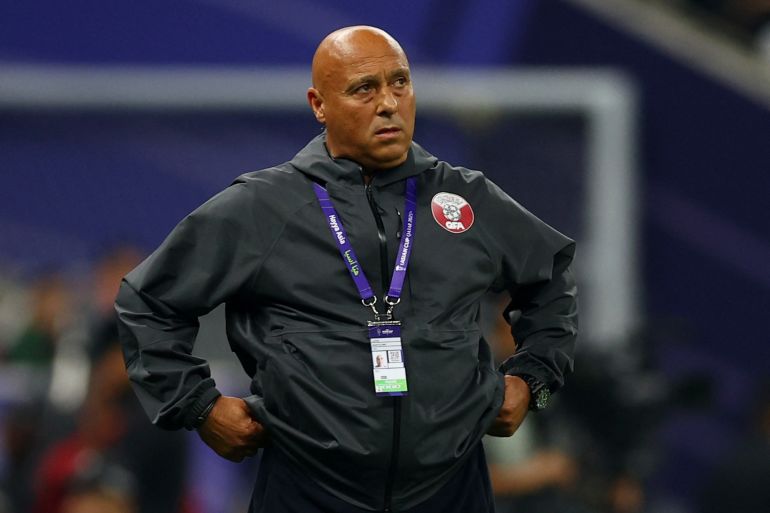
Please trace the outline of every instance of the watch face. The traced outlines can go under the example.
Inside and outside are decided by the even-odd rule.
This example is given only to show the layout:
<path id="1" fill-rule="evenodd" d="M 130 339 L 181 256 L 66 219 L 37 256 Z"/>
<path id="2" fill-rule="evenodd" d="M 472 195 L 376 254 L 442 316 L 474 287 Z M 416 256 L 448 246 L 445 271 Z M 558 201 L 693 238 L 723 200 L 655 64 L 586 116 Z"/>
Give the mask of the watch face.
<path id="1" fill-rule="evenodd" d="M 545 409 L 548 404 L 550 397 L 550 392 L 547 387 L 543 387 L 536 393 L 535 402 L 535 409 L 540 410 Z"/>

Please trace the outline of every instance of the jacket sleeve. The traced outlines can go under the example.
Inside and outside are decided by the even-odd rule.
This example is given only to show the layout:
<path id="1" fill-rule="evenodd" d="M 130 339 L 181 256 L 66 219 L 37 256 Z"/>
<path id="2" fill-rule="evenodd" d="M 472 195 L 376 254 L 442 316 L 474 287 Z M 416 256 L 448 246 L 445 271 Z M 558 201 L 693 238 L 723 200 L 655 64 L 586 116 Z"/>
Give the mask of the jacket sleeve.
<path id="1" fill-rule="evenodd" d="M 116 302 L 120 338 L 130 380 L 143 407 L 153 423 L 165 429 L 192 428 L 195 418 L 219 395 L 206 361 L 191 354 L 199 326 L 198 317 L 238 294 L 256 273 L 259 260 L 258 239 L 251 224 L 255 218 L 252 214 L 253 207 L 242 184 L 235 184 L 217 195 L 180 222 L 158 249 L 123 279 Z"/>
<path id="2" fill-rule="evenodd" d="M 504 313 L 505 320 L 512 325 L 512 333 L 517 344 L 517 352 L 501 364 L 501 371 L 510 375 L 529 375 L 548 386 L 553 393 L 563 385 L 565 376 L 572 371 L 574 347 L 577 335 L 577 290 L 571 268 L 575 250 L 575 243 L 533 215 L 490 182 L 490 191 L 493 197 L 492 204 L 500 209 L 496 219 L 496 232 L 494 237 L 500 249 L 500 275 L 493 289 L 510 291 L 511 301 Z M 511 321 L 514 312 L 521 312 L 515 322 Z"/>

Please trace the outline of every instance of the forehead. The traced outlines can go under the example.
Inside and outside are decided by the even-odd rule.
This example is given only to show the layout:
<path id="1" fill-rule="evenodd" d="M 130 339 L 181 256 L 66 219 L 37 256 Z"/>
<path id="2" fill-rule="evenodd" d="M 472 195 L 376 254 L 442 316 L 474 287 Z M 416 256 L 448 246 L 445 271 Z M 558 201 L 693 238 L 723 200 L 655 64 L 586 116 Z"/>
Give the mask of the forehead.
<path id="1" fill-rule="evenodd" d="M 346 41 L 338 46 L 334 61 L 335 73 L 341 75 L 346 79 L 354 78 L 357 76 L 384 73 L 388 73 L 400 69 L 409 69 L 408 61 L 403 51 L 396 43 L 385 38 L 367 34 L 354 40 Z"/>

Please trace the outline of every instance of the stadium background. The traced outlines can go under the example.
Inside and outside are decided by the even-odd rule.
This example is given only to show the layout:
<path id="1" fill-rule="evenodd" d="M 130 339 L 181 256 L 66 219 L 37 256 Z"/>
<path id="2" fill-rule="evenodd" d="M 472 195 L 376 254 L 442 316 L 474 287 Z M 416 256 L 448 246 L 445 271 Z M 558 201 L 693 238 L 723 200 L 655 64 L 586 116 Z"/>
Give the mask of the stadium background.
<path id="1" fill-rule="evenodd" d="M 417 76 L 421 67 L 552 71 L 613 72 L 625 78 L 634 96 L 634 251 L 631 273 L 638 278 L 636 319 L 610 340 L 581 339 L 576 380 L 543 420 L 545 435 L 520 442 L 568 454 L 578 475 L 536 491 L 586 505 L 582 511 L 706 511 L 715 478 L 748 443 L 759 452 L 769 450 L 751 432 L 758 404 L 765 404 L 770 346 L 765 321 L 770 303 L 770 177 L 770 67 L 725 25 L 695 23 L 691 13 L 661 9 L 655 2 L 547 1 L 398 1 L 372 6 L 345 0 L 286 0 L 273 4 L 241 0 L 108 3 L 89 0 L 62 2 L 38 0 L 0 5 L 0 362 L 0 412 L 4 433 L 0 463 L 3 486 L 0 511 L 23 511 L 34 502 L 41 463 L 53 446 L 77 429 L 89 369 L 105 350 L 93 350 L 115 270 L 158 244 L 179 219 L 241 173 L 289 159 L 318 128 L 309 112 L 241 111 L 237 109 L 63 108 L 21 100 L 12 88 L 24 71 L 144 69 L 260 69 L 264 67 L 308 67 L 315 46 L 326 33 L 340 26 L 363 23 L 381 26 L 402 42 Z M 589 128 L 585 114 L 577 111 L 521 113 L 494 117 L 448 112 L 419 113 L 416 140 L 444 160 L 482 170 L 533 211 L 579 241 L 584 237 Z M 177 434 L 183 483 L 187 511 L 224 512 L 241 504 L 254 468 L 218 462 L 191 436 Z M 236 394 L 240 386 L 215 331 L 215 314 L 201 350 L 216 361 L 215 374 Z M 37 358 L 15 348 L 32 331 L 56 348 Z M 749 480 L 762 470 L 743 466 Z"/>

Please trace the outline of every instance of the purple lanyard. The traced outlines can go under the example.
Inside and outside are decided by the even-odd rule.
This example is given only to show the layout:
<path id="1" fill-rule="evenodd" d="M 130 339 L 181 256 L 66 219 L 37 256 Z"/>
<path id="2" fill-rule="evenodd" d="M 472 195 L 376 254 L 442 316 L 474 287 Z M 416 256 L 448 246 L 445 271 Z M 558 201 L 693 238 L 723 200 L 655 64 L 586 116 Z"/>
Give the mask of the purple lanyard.
<path id="1" fill-rule="evenodd" d="M 314 191 L 319 200 L 321 207 L 344 262 L 359 292 L 363 304 L 373 308 L 376 298 L 353 249 L 349 241 L 341 220 L 334 207 L 327 190 L 320 185 L 314 182 Z M 399 302 L 406 274 L 414 238 L 416 214 L 416 195 L 417 185 L 415 177 L 409 177 L 406 182 L 405 203 L 405 214 L 403 220 L 403 230 L 389 291 L 384 299 L 390 307 L 388 314 L 392 311 L 393 307 Z"/>

